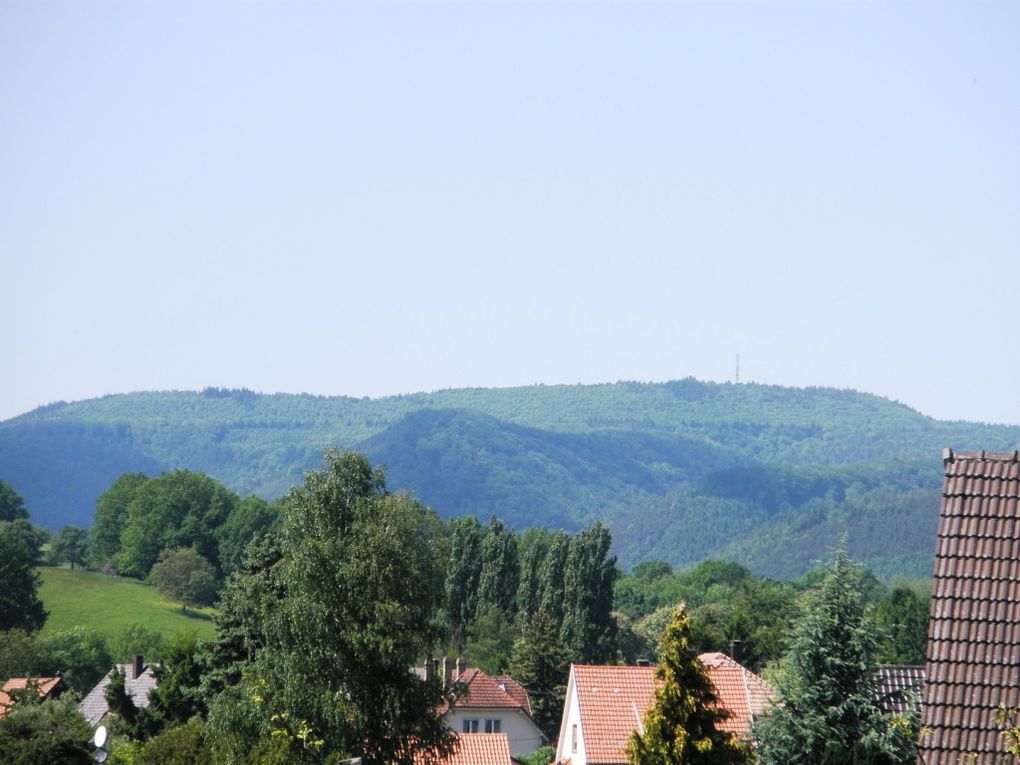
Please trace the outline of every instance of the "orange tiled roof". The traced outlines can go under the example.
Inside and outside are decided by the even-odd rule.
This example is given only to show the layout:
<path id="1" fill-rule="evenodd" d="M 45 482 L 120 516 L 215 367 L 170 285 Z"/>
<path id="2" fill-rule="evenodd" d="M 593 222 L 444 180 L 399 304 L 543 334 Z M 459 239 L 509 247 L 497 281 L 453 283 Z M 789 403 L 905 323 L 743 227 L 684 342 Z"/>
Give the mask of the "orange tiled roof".
<path id="1" fill-rule="evenodd" d="M 39 696 L 46 699 L 62 682 L 61 677 L 50 677 L 28 678 L 20 677 L 7 680 L 0 689 L 0 719 L 4 718 L 12 705 L 9 691 L 25 689 L 30 680 L 37 683 Z"/>
<path id="2" fill-rule="evenodd" d="M 1020 652 L 1016 647 L 1020 633 L 1020 455 L 1016 453 L 955 452 L 944 451 L 944 477 L 936 549 L 926 658 L 922 724 L 931 732 L 920 739 L 920 754 L 929 765 L 954 765 L 965 755 L 976 754 L 980 761 L 991 761 L 1006 746 L 995 720 L 999 705 L 1013 706 L 1020 703 Z"/>
<path id="3" fill-rule="evenodd" d="M 503 676 L 491 677 L 478 668 L 469 668 L 456 679 L 466 687 L 462 695 L 458 697 L 453 706 L 459 709 L 470 708 L 496 708 L 523 709 L 530 717 L 531 706 L 525 689 L 518 683 L 510 678 Z"/>
<path id="4" fill-rule="evenodd" d="M 655 666 L 642 666 L 573 665 L 575 690 L 579 707 L 586 754 L 589 763 L 626 763 L 625 745 L 631 732 L 639 728 L 643 715 L 654 701 L 655 679 Z"/>
<path id="5" fill-rule="evenodd" d="M 753 723 L 761 716 L 771 702 L 777 699 L 774 689 L 760 677 L 725 654 L 717 652 L 699 654 L 699 658 L 706 668 L 719 700 L 719 705 L 729 712 L 729 716 L 718 724 L 718 729 L 746 739 L 750 737 Z"/>
<path id="6" fill-rule="evenodd" d="M 511 765 L 511 760 L 508 737 L 506 733 L 474 733 L 472 734 L 457 734 L 457 744 L 454 752 L 447 758 L 439 761 L 446 765 Z M 427 759 L 424 755 L 419 754 L 415 756 L 416 763 L 423 765 Z"/>

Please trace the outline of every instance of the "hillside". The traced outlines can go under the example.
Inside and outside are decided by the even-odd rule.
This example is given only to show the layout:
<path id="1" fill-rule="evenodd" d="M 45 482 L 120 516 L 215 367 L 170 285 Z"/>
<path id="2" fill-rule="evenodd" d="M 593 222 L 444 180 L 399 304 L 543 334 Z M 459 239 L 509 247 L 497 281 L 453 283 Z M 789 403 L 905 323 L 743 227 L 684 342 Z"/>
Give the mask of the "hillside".
<path id="1" fill-rule="evenodd" d="M 732 557 L 763 573 L 788 576 L 798 573 L 846 530 L 853 554 L 869 559 L 883 572 L 922 573 L 930 558 L 937 503 L 927 500 L 939 484 L 941 448 L 1011 450 L 1020 445 L 1020 427 L 933 420 L 900 403 L 848 390 L 706 383 L 688 379 L 673 382 L 451 390 L 375 399 L 278 394 L 263 395 L 244 390 L 208 389 L 202 392 L 142 392 L 47 406 L 0 424 L 0 476 L 22 495 L 36 522 L 54 528 L 66 523 L 89 525 L 95 498 L 120 473 L 137 469 L 149 474 L 177 467 L 206 472 L 242 494 L 278 497 L 320 462 L 326 444 L 360 449 L 387 468 L 389 486 L 410 490 L 445 516 L 495 513 L 518 528 L 537 525 L 575 529 L 594 516 L 607 520 L 624 565 L 653 556 L 681 565 L 715 554 Z M 904 534 L 889 534 L 892 522 Z"/>

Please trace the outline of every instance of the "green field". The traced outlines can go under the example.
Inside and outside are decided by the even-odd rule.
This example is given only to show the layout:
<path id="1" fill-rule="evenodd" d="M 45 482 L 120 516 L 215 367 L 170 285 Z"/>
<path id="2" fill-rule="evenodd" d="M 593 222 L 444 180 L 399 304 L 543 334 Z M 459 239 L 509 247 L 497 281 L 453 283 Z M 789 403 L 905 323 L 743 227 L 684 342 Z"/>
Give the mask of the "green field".
<path id="1" fill-rule="evenodd" d="M 107 638 L 112 638 L 129 625 L 137 624 L 168 637 L 184 631 L 193 631 L 202 639 L 214 638 L 213 609 L 188 609 L 185 613 L 179 604 L 165 600 L 155 589 L 136 580 L 111 577 L 103 573 L 40 566 L 37 570 L 41 578 L 40 597 L 49 615 L 43 630 L 43 634 L 67 630 L 76 626 L 85 626 L 94 629 Z"/>

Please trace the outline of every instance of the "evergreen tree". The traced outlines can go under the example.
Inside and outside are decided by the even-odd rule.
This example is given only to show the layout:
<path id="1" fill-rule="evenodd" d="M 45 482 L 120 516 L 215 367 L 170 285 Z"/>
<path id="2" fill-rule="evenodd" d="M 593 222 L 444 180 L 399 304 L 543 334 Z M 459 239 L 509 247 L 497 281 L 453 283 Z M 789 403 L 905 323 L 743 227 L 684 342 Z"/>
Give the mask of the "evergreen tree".
<path id="1" fill-rule="evenodd" d="M 726 719 L 728 713 L 718 707 L 718 700 L 706 670 L 691 646 L 691 622 L 682 604 L 673 613 L 660 642 L 655 701 L 644 716 L 642 730 L 632 733 L 627 746 L 628 761 L 633 765 L 737 765 L 750 762 L 750 752 L 732 734 L 718 730 L 717 724 Z"/>
<path id="2" fill-rule="evenodd" d="M 539 610 L 526 622 L 521 635 L 514 643 L 510 663 L 510 675 L 525 687 L 531 700 L 534 720 L 552 741 L 556 740 L 561 721 L 570 666 L 570 660 L 566 645 L 560 639 L 557 627 L 551 618 Z"/>
<path id="3" fill-rule="evenodd" d="M 564 571 L 563 588 L 563 620 L 560 634 L 575 660 L 582 663 L 605 663 L 613 660 L 617 654 L 616 623 L 612 616 L 613 588 L 616 573 L 615 558 L 608 557 L 611 541 L 610 533 L 601 521 L 597 520 L 572 538 Z"/>
<path id="4" fill-rule="evenodd" d="M 909 765 L 916 757 L 911 735 L 901 736 L 902 722 L 882 713 L 875 701 L 876 668 L 872 658 L 877 644 L 873 625 L 866 612 L 859 571 L 848 559 L 843 548 L 838 550 L 828 565 L 826 575 L 808 603 L 805 612 L 793 631 L 791 646 L 776 677 L 781 701 L 756 728 L 762 765 L 816 765 L 820 763 L 873 763 Z"/>

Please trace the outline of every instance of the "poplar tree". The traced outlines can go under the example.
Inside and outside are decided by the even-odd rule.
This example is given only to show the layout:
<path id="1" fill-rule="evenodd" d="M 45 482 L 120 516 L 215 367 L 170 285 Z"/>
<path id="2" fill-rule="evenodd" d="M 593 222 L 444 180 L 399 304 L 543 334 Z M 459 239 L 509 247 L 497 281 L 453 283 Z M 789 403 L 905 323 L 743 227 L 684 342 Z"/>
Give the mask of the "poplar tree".
<path id="1" fill-rule="evenodd" d="M 516 612 L 516 600 L 520 571 L 520 566 L 516 534 L 505 526 L 496 516 L 492 516 L 481 544 L 481 562 L 478 585 L 478 612 L 493 608 L 497 609 L 507 621 L 512 622 Z"/>
<path id="2" fill-rule="evenodd" d="M 642 730 L 633 732 L 627 744 L 628 762 L 632 765 L 739 765 L 750 762 L 750 751 L 730 733 L 721 731 L 717 727 L 729 714 L 718 706 L 718 700 L 706 670 L 691 646 L 691 619 L 681 604 L 675 610 L 663 633 L 659 648 L 659 664 L 656 670 L 657 686 L 654 703 L 644 715 Z"/>
<path id="3" fill-rule="evenodd" d="M 612 616 L 613 587 L 616 574 L 615 557 L 609 557 L 611 538 L 609 531 L 600 520 L 596 520 L 571 539 L 564 572 L 563 587 L 563 618 L 561 636 L 575 660 L 581 663 L 605 663 L 613 660 L 617 654 L 616 623 Z"/>
<path id="4" fill-rule="evenodd" d="M 455 520 L 445 584 L 445 605 L 451 631 L 451 642 L 458 651 L 464 647 L 468 626 L 475 618 L 477 607 L 477 593 L 481 571 L 481 557 L 482 529 L 476 517 L 470 516 Z"/>

